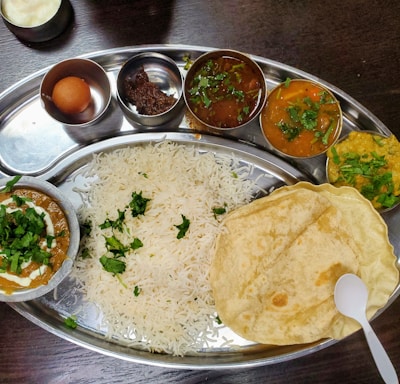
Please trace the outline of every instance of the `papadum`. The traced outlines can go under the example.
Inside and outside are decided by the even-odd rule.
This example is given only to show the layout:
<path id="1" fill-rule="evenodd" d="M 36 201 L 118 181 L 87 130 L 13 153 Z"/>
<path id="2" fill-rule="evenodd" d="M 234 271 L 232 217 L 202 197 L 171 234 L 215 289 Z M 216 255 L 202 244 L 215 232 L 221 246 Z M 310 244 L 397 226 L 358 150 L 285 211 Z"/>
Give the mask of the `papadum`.
<path id="1" fill-rule="evenodd" d="M 342 338 L 358 329 L 358 323 L 340 314 L 336 309 L 333 298 L 334 287 L 339 277 L 346 273 L 354 273 L 361 277 L 369 288 L 368 317 L 372 317 L 378 309 L 385 305 L 398 284 L 399 274 L 393 249 L 388 239 L 387 225 L 368 201 L 352 187 L 337 188 L 329 184 L 315 185 L 305 182 L 300 182 L 295 185 L 280 188 L 270 194 L 232 212 L 224 219 L 222 231 L 216 240 L 210 272 L 210 279 L 218 315 L 223 323 L 243 338 L 264 344 L 285 345 L 313 342 L 325 338 Z"/>

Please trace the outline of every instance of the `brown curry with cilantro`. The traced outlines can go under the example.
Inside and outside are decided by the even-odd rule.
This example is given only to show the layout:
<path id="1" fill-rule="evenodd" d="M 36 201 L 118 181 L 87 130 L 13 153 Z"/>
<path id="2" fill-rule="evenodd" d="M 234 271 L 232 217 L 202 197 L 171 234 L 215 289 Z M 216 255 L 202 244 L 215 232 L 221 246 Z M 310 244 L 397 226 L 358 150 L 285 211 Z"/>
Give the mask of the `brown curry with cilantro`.
<path id="1" fill-rule="evenodd" d="M 221 128 L 233 128 L 244 124 L 252 119 L 255 115 L 261 101 L 261 95 L 265 86 L 264 81 L 250 64 L 238 58 L 226 56 L 219 56 L 221 57 L 211 58 L 204 62 L 196 71 L 189 83 L 187 102 L 192 112 L 204 123 L 211 126 Z"/>
<path id="2" fill-rule="evenodd" d="M 0 289 L 9 294 L 16 290 L 33 288 L 47 284 L 56 271 L 60 268 L 67 256 L 70 236 L 67 218 L 58 204 L 51 198 L 45 194 L 33 189 L 15 187 L 7 191 L 3 190 L 0 194 Z"/>
<path id="3" fill-rule="evenodd" d="M 340 134 L 342 123 L 342 113 L 338 101 L 327 89 L 311 81 L 299 79 L 293 80 L 288 79 L 273 90 L 267 99 L 267 103 L 261 115 L 261 124 L 266 139 L 279 151 L 294 157 L 310 157 L 323 153 L 333 144 Z"/>

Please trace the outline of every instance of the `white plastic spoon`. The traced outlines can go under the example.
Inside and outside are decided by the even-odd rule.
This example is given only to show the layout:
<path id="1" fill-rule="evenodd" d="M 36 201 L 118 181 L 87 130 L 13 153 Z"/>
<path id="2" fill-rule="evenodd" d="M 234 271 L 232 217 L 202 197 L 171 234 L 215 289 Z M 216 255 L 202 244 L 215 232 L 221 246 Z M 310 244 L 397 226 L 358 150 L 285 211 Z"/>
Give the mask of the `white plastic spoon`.
<path id="1" fill-rule="evenodd" d="M 386 352 L 370 325 L 366 316 L 366 309 L 368 297 L 368 291 L 366 286 L 362 280 L 357 276 L 353 274 L 345 274 L 339 278 L 336 284 L 334 292 L 334 298 L 337 309 L 344 315 L 358 321 L 362 327 L 371 352 L 377 367 L 385 383 L 390 384 L 399 384 L 396 372 Z"/>

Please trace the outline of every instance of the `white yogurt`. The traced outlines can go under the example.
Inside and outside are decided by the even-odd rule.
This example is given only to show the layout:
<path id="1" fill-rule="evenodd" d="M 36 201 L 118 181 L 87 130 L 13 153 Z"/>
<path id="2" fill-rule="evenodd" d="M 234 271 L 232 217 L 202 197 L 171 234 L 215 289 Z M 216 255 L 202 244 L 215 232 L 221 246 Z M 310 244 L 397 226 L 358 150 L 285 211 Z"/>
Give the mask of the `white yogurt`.
<path id="1" fill-rule="evenodd" d="M 34 27 L 45 23 L 53 17 L 59 8 L 62 0 L 2 0 L 2 13 L 11 23 L 23 27 Z"/>

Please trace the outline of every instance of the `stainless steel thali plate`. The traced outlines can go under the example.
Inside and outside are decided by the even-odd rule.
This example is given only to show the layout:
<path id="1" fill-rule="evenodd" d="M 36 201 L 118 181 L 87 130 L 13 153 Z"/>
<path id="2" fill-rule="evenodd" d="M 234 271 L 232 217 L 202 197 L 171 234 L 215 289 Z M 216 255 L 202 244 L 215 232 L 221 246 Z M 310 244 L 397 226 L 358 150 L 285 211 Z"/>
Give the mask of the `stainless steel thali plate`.
<path id="1" fill-rule="evenodd" d="M 303 160 L 289 163 L 270 151 L 264 139 L 257 121 L 249 126 L 230 135 L 218 136 L 193 131 L 185 116 L 182 120 L 158 129 L 151 129 L 146 132 L 129 124 L 123 116 L 115 99 L 115 81 L 119 69 L 125 61 L 135 54 L 148 51 L 161 52 L 176 61 L 184 75 L 185 56 L 194 59 L 212 48 L 205 47 L 156 45 L 152 46 L 129 47 L 103 51 L 83 56 L 92 59 L 104 67 L 108 74 L 113 88 L 113 101 L 105 118 L 96 125 L 84 130 L 66 128 L 52 120 L 40 105 L 39 90 L 40 82 L 48 68 L 34 74 L 0 94 L 0 177 L 21 174 L 36 176 L 49 181 L 56 185 L 69 197 L 76 209 L 81 205 L 80 197 L 73 189 L 84 182 L 83 171 L 94 153 L 111 151 L 124 146 L 138 146 L 148 143 L 167 140 L 195 147 L 198 151 L 233 155 L 243 163 L 253 167 L 252 177 L 257 178 L 259 186 L 266 190 L 280 186 L 293 184 L 300 180 L 309 180 L 315 183 L 325 182 L 325 156 L 320 156 L 311 160 Z M 332 340 L 324 340 L 305 345 L 275 347 L 244 343 L 237 349 L 215 347 L 202 350 L 191 356 L 178 357 L 164 354 L 154 354 L 126 346 L 105 338 L 103 331 L 96 328 L 94 319 L 95 313 L 86 312 L 84 323 L 74 330 L 65 327 L 63 319 L 76 311 L 84 300 L 68 277 L 56 291 L 36 300 L 10 305 L 26 318 L 50 332 L 77 344 L 104 354 L 130 361 L 166 367 L 193 369 L 205 369 L 247 367 L 272 364 L 297 358 L 317 351 L 336 342 Z M 372 114 L 348 95 L 331 85 L 311 75 L 291 67 L 260 57 L 252 56 L 264 71 L 269 90 L 287 77 L 312 79 L 328 87 L 340 101 L 344 116 L 343 136 L 352 130 L 371 130 L 390 135 L 390 130 Z M 389 237 L 395 249 L 396 255 L 400 255 L 400 238 L 395 229 L 400 227 L 399 208 L 382 215 L 389 227 Z M 377 315 L 386 309 L 400 293 L 398 286 L 387 304 Z"/>

